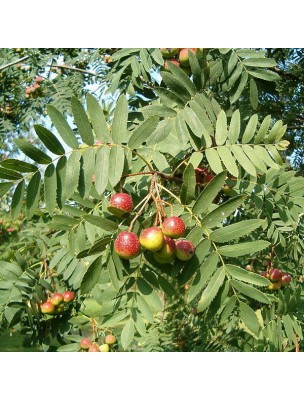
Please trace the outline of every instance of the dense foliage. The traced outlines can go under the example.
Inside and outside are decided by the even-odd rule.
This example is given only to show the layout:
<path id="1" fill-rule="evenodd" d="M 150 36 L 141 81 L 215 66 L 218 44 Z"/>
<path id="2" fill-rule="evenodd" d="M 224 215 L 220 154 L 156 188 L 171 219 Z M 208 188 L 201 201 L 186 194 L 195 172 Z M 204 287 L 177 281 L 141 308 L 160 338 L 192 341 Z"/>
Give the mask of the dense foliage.
<path id="1" fill-rule="evenodd" d="M 110 333 L 118 338 L 111 351 L 298 351 L 302 346 L 303 306 L 302 296 L 304 180 L 290 164 L 287 157 L 293 154 L 293 164 L 301 168 L 301 148 L 290 154 L 288 143 L 297 141 L 302 128 L 293 133 L 295 119 L 304 117 L 295 107 L 302 101 L 301 88 L 293 93 L 290 85 L 285 87 L 286 74 L 295 74 L 300 88 L 301 72 L 287 72 L 279 63 L 303 60 L 301 51 L 289 53 L 251 49 L 194 49 L 188 52 L 189 60 L 183 61 L 179 48 L 168 57 L 165 49 L 2 49 L 0 56 L 2 118 L 0 124 L 3 157 L 0 163 L 0 195 L 4 196 L 2 234 L 11 235 L 22 226 L 15 240 L 0 239 L 3 250 L 0 263 L 0 327 L 24 333 L 30 346 L 39 344 L 44 351 L 80 351 L 80 339 L 86 335 L 101 345 Z M 156 225 L 161 227 L 165 218 L 173 215 L 182 219 L 186 228 L 184 238 L 196 246 L 194 256 L 173 258 L 164 263 L 147 249 L 131 259 L 120 257 L 114 244 L 119 232 L 131 231 L 140 236 L 144 229 Z M 53 313 L 44 313 L 42 306 L 57 292 L 76 292 L 75 299 Z M 134 207 L 131 213 L 114 214 L 109 206 L 113 194 L 122 192 L 131 195 Z M 268 113 L 278 95 L 290 99 L 280 120 L 276 112 Z M 292 277 L 290 284 L 272 277 L 275 268 Z"/>

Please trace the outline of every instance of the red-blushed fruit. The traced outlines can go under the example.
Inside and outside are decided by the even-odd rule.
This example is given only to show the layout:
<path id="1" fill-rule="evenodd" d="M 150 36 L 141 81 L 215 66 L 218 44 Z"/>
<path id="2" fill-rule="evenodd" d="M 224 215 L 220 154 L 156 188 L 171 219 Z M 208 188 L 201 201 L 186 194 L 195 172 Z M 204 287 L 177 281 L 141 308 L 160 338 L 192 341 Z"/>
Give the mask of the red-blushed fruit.
<path id="1" fill-rule="evenodd" d="M 269 275 L 268 271 L 261 271 L 260 274 L 260 276 L 262 276 L 268 279 L 269 279 Z"/>
<path id="2" fill-rule="evenodd" d="M 277 269 L 271 269 L 269 272 L 269 276 L 271 281 L 274 282 L 280 281 L 282 277 L 283 274 L 281 270 Z"/>
<path id="3" fill-rule="evenodd" d="M 108 211 L 117 216 L 121 216 L 127 213 L 128 213 L 132 212 L 133 208 L 133 202 L 132 198 L 129 194 L 125 193 L 117 193 L 113 195 L 112 195 L 109 202 Z"/>
<path id="4" fill-rule="evenodd" d="M 279 282 L 272 282 L 268 287 L 268 289 L 272 291 L 277 290 L 279 290 L 280 289 L 282 284 L 281 281 L 277 281 Z"/>
<path id="5" fill-rule="evenodd" d="M 190 241 L 186 240 L 177 240 L 176 243 L 176 251 L 175 253 L 177 258 L 182 261 L 188 261 L 194 255 L 195 251 L 195 246 Z"/>
<path id="6" fill-rule="evenodd" d="M 55 312 L 55 308 L 54 304 L 53 304 L 49 301 L 46 302 L 41 305 L 41 312 L 44 314 L 54 314 Z"/>
<path id="7" fill-rule="evenodd" d="M 60 305 L 64 300 L 64 298 L 62 294 L 60 293 L 55 293 L 50 300 L 50 302 L 56 306 Z"/>
<path id="8" fill-rule="evenodd" d="M 138 256 L 140 254 L 140 250 L 141 250 L 138 236 L 134 233 L 133 232 L 123 231 L 124 232 L 120 232 L 116 239 L 114 243 L 114 249 L 115 251 L 121 258 L 129 260 L 134 258 Z"/>
<path id="9" fill-rule="evenodd" d="M 73 301 L 75 297 L 75 293 L 70 291 L 67 291 L 63 293 L 63 299 L 65 303 L 69 303 Z"/>
<path id="10" fill-rule="evenodd" d="M 35 80 L 37 83 L 41 83 L 43 81 L 43 77 L 41 76 L 37 76 L 35 79 Z"/>
<path id="11" fill-rule="evenodd" d="M 283 287 L 284 287 L 290 284 L 291 280 L 292 279 L 290 275 L 286 273 L 283 273 L 281 280 L 281 283 Z"/>
<path id="12" fill-rule="evenodd" d="M 180 48 L 160 48 L 161 53 L 164 58 L 171 58 L 173 57 L 178 53 L 179 49 Z"/>
<path id="13" fill-rule="evenodd" d="M 109 352 L 110 350 L 110 348 L 108 344 L 103 344 L 99 346 L 100 352 Z"/>
<path id="14" fill-rule="evenodd" d="M 164 62 L 164 68 L 165 70 L 169 70 L 169 66 L 168 62 L 172 62 L 174 64 L 179 67 L 180 65 L 179 61 L 173 58 L 174 59 L 169 59 Z"/>
<path id="15" fill-rule="evenodd" d="M 170 258 L 175 254 L 176 246 L 174 239 L 164 236 L 164 244 L 163 246 L 157 253 L 160 257 L 165 258 Z"/>
<path id="16" fill-rule="evenodd" d="M 178 217 L 172 216 L 174 217 L 165 218 L 162 224 L 162 231 L 164 235 L 170 238 L 175 238 L 173 239 L 179 238 L 183 236 L 185 232 L 185 225 L 182 219 Z"/>
<path id="17" fill-rule="evenodd" d="M 141 231 L 141 233 L 139 239 L 141 246 L 148 250 L 153 252 L 156 251 L 160 250 L 163 246 L 164 242 L 164 236 L 162 231 L 159 227 L 153 226 L 154 227 L 147 228 Z"/>
<path id="18" fill-rule="evenodd" d="M 185 48 L 180 51 L 179 56 L 180 65 L 183 66 L 189 66 L 189 51 L 196 53 L 197 49 L 198 48 Z"/>
<path id="19" fill-rule="evenodd" d="M 91 340 L 88 338 L 83 338 L 80 342 L 80 347 L 85 350 L 88 350 L 92 344 Z"/>
<path id="20" fill-rule="evenodd" d="M 111 335 L 106 335 L 105 338 L 105 344 L 110 345 L 114 345 L 117 341 L 116 337 L 115 336 L 110 334 Z"/>
<path id="21" fill-rule="evenodd" d="M 89 352 L 100 352 L 100 349 L 98 344 L 96 343 L 92 343 L 89 348 L 88 351 Z"/>

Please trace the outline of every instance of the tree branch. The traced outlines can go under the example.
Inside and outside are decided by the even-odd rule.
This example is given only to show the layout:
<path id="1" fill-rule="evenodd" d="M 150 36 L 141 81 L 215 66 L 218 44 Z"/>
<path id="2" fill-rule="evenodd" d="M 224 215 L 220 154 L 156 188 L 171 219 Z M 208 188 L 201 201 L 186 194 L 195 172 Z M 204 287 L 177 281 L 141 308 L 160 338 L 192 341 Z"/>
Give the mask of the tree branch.
<path id="1" fill-rule="evenodd" d="M 90 71 L 88 71 L 78 68 L 65 65 L 47 65 L 47 67 L 67 69 L 78 72 L 85 74 L 94 75 L 92 76 L 100 77 L 102 78 L 103 76 Z"/>
<path id="2" fill-rule="evenodd" d="M 19 63 L 29 58 L 29 56 L 25 56 L 17 60 L 5 65 L 1 67 L 0 66 L 0 71 L 5 69 L 9 67 Z"/>

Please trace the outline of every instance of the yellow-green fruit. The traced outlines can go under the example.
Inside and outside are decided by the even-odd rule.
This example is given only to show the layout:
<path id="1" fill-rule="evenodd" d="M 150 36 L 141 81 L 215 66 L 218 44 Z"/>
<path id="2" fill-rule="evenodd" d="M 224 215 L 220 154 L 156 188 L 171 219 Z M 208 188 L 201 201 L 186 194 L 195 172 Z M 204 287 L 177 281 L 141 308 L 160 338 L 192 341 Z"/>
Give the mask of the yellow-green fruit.
<path id="1" fill-rule="evenodd" d="M 161 249 L 163 247 L 164 243 L 164 236 L 161 229 L 155 226 L 153 227 L 147 228 L 142 231 L 139 238 L 139 243 L 140 241 L 141 246 L 150 251 L 157 251 Z"/>
<path id="2" fill-rule="evenodd" d="M 169 257 L 161 257 L 159 254 L 159 252 L 153 252 L 153 257 L 155 260 L 156 261 L 160 264 L 168 264 L 172 262 L 173 260 L 174 262 L 175 256 L 173 255 Z"/>
<path id="3" fill-rule="evenodd" d="M 110 348 L 108 344 L 103 344 L 99 346 L 100 352 L 109 352 L 110 350 Z"/>
<path id="4" fill-rule="evenodd" d="M 281 285 L 281 281 L 277 281 L 279 282 L 272 282 L 268 287 L 268 289 L 272 291 L 280 289 L 282 284 Z"/>

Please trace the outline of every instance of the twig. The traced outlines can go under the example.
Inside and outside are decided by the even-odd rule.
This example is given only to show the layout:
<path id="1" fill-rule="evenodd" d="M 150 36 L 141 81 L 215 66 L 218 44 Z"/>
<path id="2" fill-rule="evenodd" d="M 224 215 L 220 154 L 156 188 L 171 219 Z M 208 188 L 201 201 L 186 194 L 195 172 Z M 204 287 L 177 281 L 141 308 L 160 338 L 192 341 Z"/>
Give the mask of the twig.
<path id="1" fill-rule="evenodd" d="M 102 78 L 103 78 L 103 76 L 90 71 L 88 71 L 78 68 L 65 65 L 59 65 L 55 64 L 57 65 L 47 65 L 47 67 L 59 68 L 72 70 L 78 72 L 87 74 Z"/>
<path id="2" fill-rule="evenodd" d="M 29 56 L 25 56 L 17 60 L 5 65 L 1 67 L 0 66 L 0 71 L 5 69 L 9 67 L 19 63 L 29 58 Z"/>

